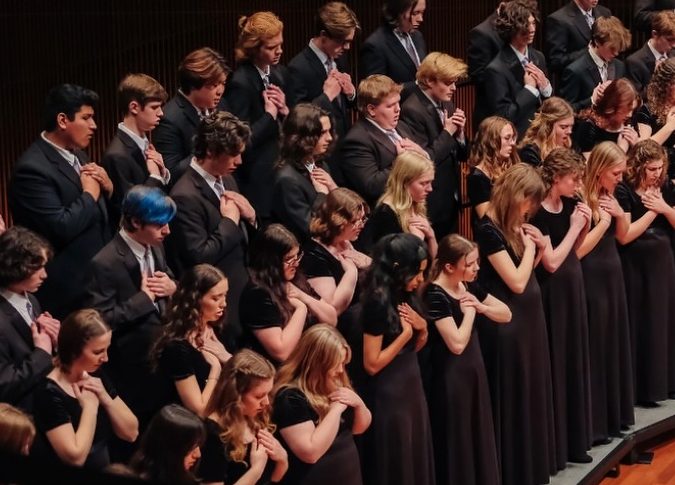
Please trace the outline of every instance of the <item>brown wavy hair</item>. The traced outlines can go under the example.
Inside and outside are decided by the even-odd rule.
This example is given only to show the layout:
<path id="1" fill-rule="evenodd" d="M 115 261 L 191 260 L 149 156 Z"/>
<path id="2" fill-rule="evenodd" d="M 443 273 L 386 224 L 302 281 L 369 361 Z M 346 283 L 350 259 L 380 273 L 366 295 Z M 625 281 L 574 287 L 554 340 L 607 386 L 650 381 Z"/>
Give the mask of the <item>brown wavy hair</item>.
<path id="1" fill-rule="evenodd" d="M 615 113 L 625 107 L 632 106 L 634 110 L 641 105 L 641 98 L 631 81 L 625 78 L 620 78 L 613 81 L 606 87 L 604 92 L 595 105 L 585 109 L 578 114 L 579 118 L 591 121 L 601 128 L 616 128 L 609 125 L 608 118 Z"/>
<path id="2" fill-rule="evenodd" d="M 342 233 L 347 225 L 355 220 L 362 211 L 365 217 L 370 211 L 369 207 L 360 195 L 350 189 L 344 188 L 337 188 L 329 193 L 312 217 L 310 223 L 310 235 L 327 245 L 332 244 L 336 237 Z"/>
<path id="3" fill-rule="evenodd" d="M 437 255 L 426 282 L 431 282 L 439 277 L 444 266 L 448 264 L 456 266 L 460 259 L 466 256 L 478 247 L 476 243 L 465 238 L 458 234 L 449 234 L 441 239 L 438 244 Z"/>
<path id="4" fill-rule="evenodd" d="M 542 160 L 556 147 L 554 137 L 554 124 L 566 118 L 572 118 L 574 121 L 574 111 L 571 105 L 566 101 L 559 97 L 550 97 L 543 102 L 540 108 L 536 113 L 519 146 L 522 147 L 528 144 L 536 145 L 540 151 L 540 156 Z M 563 148 L 571 148 L 571 141 L 569 146 Z"/>
<path id="5" fill-rule="evenodd" d="M 673 93 L 673 85 L 675 85 L 675 58 L 671 58 L 660 63 L 656 68 L 647 87 L 647 99 L 650 112 L 656 119 L 659 124 L 665 124 L 668 112 L 675 104 L 675 97 Z"/>
<path id="6" fill-rule="evenodd" d="M 248 16 L 244 16 L 240 17 L 238 22 L 239 34 L 235 49 L 235 58 L 236 62 L 251 61 L 255 58 L 262 44 L 267 40 L 283 32 L 283 22 L 273 12 L 267 11 L 261 11 Z"/>
<path id="7" fill-rule="evenodd" d="M 291 109 L 288 115 L 284 120 L 281 129 L 281 138 L 277 168 L 290 164 L 301 170 L 304 170 L 304 162 L 311 158 L 318 141 L 322 135 L 323 129 L 321 119 L 325 117 L 331 120 L 331 126 L 330 131 L 333 141 L 322 158 L 326 157 L 330 152 L 336 140 L 335 132 L 330 113 L 312 103 L 300 103 Z"/>
<path id="8" fill-rule="evenodd" d="M 520 161 L 515 145 L 509 159 L 502 159 L 498 156 L 501 149 L 501 130 L 507 125 L 511 126 L 514 133 L 514 137 L 517 137 L 517 130 L 511 121 L 499 116 L 491 116 L 482 121 L 480 124 L 473 143 L 468 161 L 469 165 L 474 167 L 478 165 L 482 162 L 487 171 L 486 175 L 493 180 L 497 178 L 507 169 Z"/>
<path id="9" fill-rule="evenodd" d="M 644 180 L 646 171 L 646 165 L 652 162 L 659 161 L 663 161 L 663 169 L 659 180 L 656 185 L 660 187 L 665 183 L 667 179 L 669 159 L 666 151 L 663 146 L 650 139 L 640 141 L 632 146 L 628 153 L 627 169 L 625 175 L 625 182 L 634 189 L 638 189 Z"/>
<path id="10" fill-rule="evenodd" d="M 549 153 L 538 168 L 540 174 L 546 188 L 546 194 L 548 194 L 555 182 L 556 177 L 563 177 L 569 174 L 573 174 L 577 176 L 582 176 L 584 172 L 585 162 L 584 158 L 577 152 L 568 148 L 556 148 Z"/>

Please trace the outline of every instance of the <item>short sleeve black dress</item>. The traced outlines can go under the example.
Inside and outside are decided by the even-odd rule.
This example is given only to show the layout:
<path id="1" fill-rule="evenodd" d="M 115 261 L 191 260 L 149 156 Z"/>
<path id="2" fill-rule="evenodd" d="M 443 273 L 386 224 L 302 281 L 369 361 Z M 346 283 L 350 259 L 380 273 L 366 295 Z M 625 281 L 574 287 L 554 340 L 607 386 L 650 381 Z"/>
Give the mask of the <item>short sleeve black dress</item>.
<path id="1" fill-rule="evenodd" d="M 78 428 L 82 413 L 82 409 L 78 400 L 68 394 L 51 378 L 45 377 L 35 390 L 34 418 L 38 436 L 37 450 L 36 454 L 49 463 L 60 463 L 58 456 L 45 435 L 48 431 L 70 422 L 76 432 Z M 103 406 L 98 406 L 95 432 L 91 448 L 83 467 L 99 470 L 103 470 L 110 462 L 108 443 L 113 436 L 113 432 L 109 417 Z M 106 390 L 112 399 L 117 398 L 117 392 L 113 385 L 104 372 L 99 370 L 91 375 L 100 378 Z"/>
<path id="2" fill-rule="evenodd" d="M 389 205 L 384 203 L 379 203 L 372 212 L 355 246 L 361 251 L 370 254 L 374 245 L 383 237 L 389 234 L 403 233 L 403 229 L 397 215 Z"/>
<path id="3" fill-rule="evenodd" d="M 625 282 L 629 313 L 636 397 L 638 403 L 648 403 L 667 399 L 669 392 L 675 391 L 675 353 L 672 348 L 675 343 L 671 334 L 675 325 L 675 264 L 671 247 L 672 227 L 663 215 L 658 215 L 643 234 L 629 244 L 619 247 Z M 621 183 L 616 187 L 615 196 L 626 213 L 630 213 L 632 222 L 639 220 L 648 210 L 635 190 L 626 183 Z M 662 194 L 667 203 L 671 206 L 675 204 L 671 193 L 664 187 Z"/>
<path id="4" fill-rule="evenodd" d="M 460 328 L 464 317 L 458 301 L 437 284 L 430 284 L 426 289 L 424 299 L 431 324 L 429 328 L 432 366 L 432 383 L 429 402 L 435 455 L 437 485 L 451 485 L 458 484 L 469 485 L 496 484 L 500 482 L 489 387 L 476 327 L 474 326 L 469 342 L 461 354 L 457 355 L 449 351 L 436 326 L 436 322 L 447 317 L 453 318 L 456 325 Z M 489 295 L 477 284 L 469 283 L 467 290 L 482 301 Z"/>
<path id="5" fill-rule="evenodd" d="M 580 262 L 573 248 L 567 257 L 554 273 L 550 273 L 540 263 L 535 273 L 541 289 L 549 339 L 556 431 L 557 466 L 562 469 L 567 461 L 584 461 L 586 452 L 592 444 L 591 429 L 591 408 L 588 327 L 584 281 Z M 550 236 L 552 247 L 556 248 L 563 240 L 570 228 L 570 217 L 578 201 L 562 196 L 562 209 L 559 213 L 550 212 L 542 205 L 531 222 L 546 235 Z"/>
<path id="6" fill-rule="evenodd" d="M 541 152 L 539 147 L 535 144 L 531 143 L 525 145 L 519 149 L 519 154 L 521 161 L 526 163 L 536 168 L 541 165 L 542 161 Z"/>
<path id="7" fill-rule="evenodd" d="M 363 457 L 364 465 L 364 481 L 370 485 L 382 484 L 431 485 L 435 483 L 432 437 L 427 403 L 413 338 L 406 345 L 390 363 L 375 375 L 369 377 L 367 401 L 373 417 L 371 425 L 365 436 Z M 386 348 L 403 331 L 398 320 L 393 328 L 388 327 L 388 309 L 379 301 L 369 296 L 362 303 L 361 323 L 365 334 L 382 337 L 382 349 Z M 397 303 L 402 303 L 411 299 L 408 294 Z"/>
<path id="8" fill-rule="evenodd" d="M 205 388 L 207 379 L 209 375 L 211 367 L 199 350 L 198 350 L 186 340 L 174 340 L 167 343 L 159 357 L 159 363 L 158 367 L 161 374 L 164 378 L 167 386 L 168 402 L 172 403 L 183 404 L 176 388 L 175 382 L 194 376 L 201 391 Z"/>
<path id="9" fill-rule="evenodd" d="M 635 118 L 636 123 L 644 124 L 651 127 L 652 131 L 652 135 L 661 129 L 664 125 L 658 122 L 655 116 L 650 111 L 648 104 L 643 104 L 636 113 Z M 666 150 L 669 159 L 668 174 L 668 178 L 672 180 L 675 178 L 675 133 L 674 131 L 662 145 Z"/>
<path id="10" fill-rule="evenodd" d="M 480 218 L 476 212 L 475 207 L 490 200 L 492 185 L 492 181 L 484 172 L 473 166 L 467 178 L 467 195 L 472 209 L 471 213 L 473 230 L 475 231 Z"/>
<path id="11" fill-rule="evenodd" d="M 493 418 L 495 422 L 497 451 L 500 458 L 502 485 L 527 485 L 548 483 L 549 475 L 556 472 L 555 453 L 555 440 L 550 362 L 546 324 L 539 285 L 533 272 L 522 294 L 516 294 L 509 289 L 491 264 L 488 257 L 501 251 L 506 251 L 515 265 L 520 264 L 520 260 L 507 243 L 502 233 L 489 217 L 484 216 L 477 227 L 475 238 L 479 246 L 481 257 L 480 283 L 487 291 L 507 304 L 512 313 L 511 323 L 504 325 L 496 325 L 482 318 L 478 321 L 481 346 L 486 367 L 493 404 Z"/>
<path id="12" fill-rule="evenodd" d="M 243 332 L 242 339 L 242 347 L 249 348 L 270 360 L 272 362 L 278 363 L 266 350 L 254 334 L 254 330 L 258 330 L 276 327 L 283 328 L 284 320 L 280 310 L 273 300 L 269 291 L 249 281 L 241 294 L 239 311 L 241 324 Z"/>
<path id="13" fill-rule="evenodd" d="M 574 146 L 582 153 L 589 152 L 594 148 L 594 146 L 604 141 L 611 141 L 617 143 L 620 132 L 608 131 L 596 125 L 593 121 L 586 119 L 577 119 L 574 126 L 572 136 Z"/>
<path id="14" fill-rule="evenodd" d="M 589 346 L 591 381 L 593 441 L 604 441 L 610 436 L 619 436 L 622 426 L 628 426 L 634 423 L 633 404 L 634 400 L 633 379 L 627 300 L 622 267 L 615 237 L 615 221 L 613 218 L 611 224 L 593 250 L 581 259 L 586 294 L 589 332 Z"/>
<path id="15" fill-rule="evenodd" d="M 351 484 L 358 485 L 362 484 L 361 470 L 358 452 L 353 438 L 352 429 L 354 415 L 352 408 L 348 408 L 341 416 L 339 429 L 334 441 L 324 455 L 314 465 L 303 462 L 294 455 L 280 433 L 278 433 L 281 442 L 288 451 L 289 463 L 289 468 L 281 483 L 292 485 L 344 485 Z M 319 425 L 319 416 L 311 406 L 305 395 L 298 388 L 284 388 L 275 397 L 273 409 L 273 420 L 279 430 L 311 420 L 315 425 Z"/>

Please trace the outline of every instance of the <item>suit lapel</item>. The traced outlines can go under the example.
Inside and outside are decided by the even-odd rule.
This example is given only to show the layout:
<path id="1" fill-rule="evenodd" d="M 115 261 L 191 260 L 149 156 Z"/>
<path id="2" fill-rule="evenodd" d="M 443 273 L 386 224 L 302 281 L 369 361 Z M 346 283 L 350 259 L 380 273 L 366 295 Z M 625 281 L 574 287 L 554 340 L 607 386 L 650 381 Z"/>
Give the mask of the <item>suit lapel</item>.
<path id="1" fill-rule="evenodd" d="M 134 141 L 129 135 L 121 130 L 117 130 L 117 135 L 122 143 L 126 146 L 130 154 L 134 160 L 138 165 L 147 177 L 148 173 L 145 157 L 138 145 Z"/>
<path id="2" fill-rule="evenodd" d="M 410 56 L 406 51 L 394 32 L 391 28 L 386 28 L 386 34 L 385 38 L 389 48 L 394 54 L 397 57 L 405 64 L 408 69 L 412 69 L 416 71 L 416 67 L 413 61 Z"/>
<path id="3" fill-rule="evenodd" d="M 501 54 L 502 58 L 513 78 L 516 83 L 523 84 L 523 80 L 525 72 L 523 65 L 521 63 L 511 47 L 507 44 L 502 50 Z"/>
<path id="4" fill-rule="evenodd" d="M 193 169 L 190 167 L 192 179 L 195 185 L 201 192 L 205 199 L 207 199 L 219 212 L 220 208 L 220 202 L 216 194 L 211 188 L 203 177 Z"/>
<path id="5" fill-rule="evenodd" d="M 573 2 L 568 5 L 568 12 L 571 18 L 573 24 L 582 36 L 586 41 L 590 41 L 591 35 L 591 31 L 586 20 L 581 12 L 577 6 Z"/>
<path id="6" fill-rule="evenodd" d="M 179 94 L 177 97 L 177 103 L 181 108 L 181 110 L 185 118 L 189 121 L 192 126 L 197 127 L 200 121 L 199 115 L 194 107 L 183 95 Z"/>
<path id="7" fill-rule="evenodd" d="M 396 147 L 386 134 L 385 134 L 378 128 L 368 121 L 364 119 L 365 128 L 370 134 L 380 147 L 390 152 L 395 156 L 397 155 Z M 397 131 L 399 131 L 401 127 L 397 127 Z"/>
<path id="8" fill-rule="evenodd" d="M 140 289 L 141 273 L 140 265 L 137 259 L 128 245 L 123 239 L 119 233 L 117 233 L 114 238 L 114 243 L 118 252 L 122 259 L 125 268 L 134 284 L 136 285 L 137 289 Z"/>
<path id="9" fill-rule="evenodd" d="M 586 59 L 587 71 L 593 80 L 593 85 L 595 86 L 603 81 L 601 77 L 597 66 L 593 60 L 588 52 L 585 53 Z"/>
<path id="10" fill-rule="evenodd" d="M 81 190 L 81 183 L 78 175 L 74 168 L 69 164 L 67 160 L 56 151 L 53 147 L 40 138 L 38 141 L 40 148 L 43 152 L 48 160 L 56 166 L 59 171 L 63 174 L 65 178 L 74 184 L 77 188 Z"/>
<path id="11" fill-rule="evenodd" d="M 34 347 L 30 328 L 24 319 L 8 301 L 4 297 L 0 297 L 0 312 L 4 313 L 11 324 L 16 331 L 28 346 L 29 348 L 33 349 Z M 31 303 L 35 302 L 31 299 Z"/>

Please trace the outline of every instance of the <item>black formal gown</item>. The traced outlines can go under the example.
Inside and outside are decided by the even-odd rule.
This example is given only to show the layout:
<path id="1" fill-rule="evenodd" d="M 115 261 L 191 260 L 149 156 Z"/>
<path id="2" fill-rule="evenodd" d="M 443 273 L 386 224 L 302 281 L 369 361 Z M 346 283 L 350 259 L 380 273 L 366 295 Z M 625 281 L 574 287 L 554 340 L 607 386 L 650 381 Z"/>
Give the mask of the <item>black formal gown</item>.
<path id="1" fill-rule="evenodd" d="M 467 178 L 467 194 L 471 208 L 472 226 L 474 233 L 480 220 L 480 218 L 476 212 L 475 207 L 490 200 L 492 185 L 492 180 L 481 170 L 473 166 Z"/>
<path id="2" fill-rule="evenodd" d="M 586 297 L 581 264 L 573 248 L 567 257 L 554 273 L 550 273 L 540 263 L 535 272 L 541 291 L 549 338 L 555 419 L 557 465 L 561 470 L 568 460 L 576 461 L 583 457 L 592 444 L 591 431 L 591 407 L 588 326 L 586 307 Z M 551 213 L 542 206 L 531 222 L 549 237 L 554 248 L 562 242 L 570 227 L 570 217 L 576 206 L 576 200 L 562 197 L 563 209 L 558 213 Z"/>
<path id="3" fill-rule="evenodd" d="M 260 330 L 268 328 L 278 327 L 283 328 L 285 324 L 281 310 L 273 300 L 269 291 L 249 281 L 242 293 L 240 300 L 240 320 L 243 332 L 242 339 L 242 347 L 251 349 L 263 356 L 274 363 L 279 364 L 280 362 L 273 358 L 254 334 L 254 330 Z"/>
<path id="4" fill-rule="evenodd" d="M 367 222 L 357 241 L 356 245 L 360 251 L 367 253 L 371 252 L 375 244 L 383 237 L 389 234 L 402 233 L 403 229 L 398 217 L 389 204 L 379 203 L 371 213 Z"/>
<path id="5" fill-rule="evenodd" d="M 598 144 L 605 141 L 617 142 L 620 133 L 606 130 L 597 126 L 592 120 L 583 120 L 577 119 L 574 126 L 572 136 L 574 145 L 581 153 L 590 152 Z"/>
<path id="6" fill-rule="evenodd" d="M 432 383 L 429 404 L 435 455 L 437 485 L 469 485 L 498 484 L 500 480 L 489 387 L 476 327 L 474 326 L 470 340 L 461 355 L 453 354 L 447 347 L 435 324 L 439 320 L 450 317 L 459 328 L 464 318 L 458 301 L 437 284 L 430 284 L 425 291 L 425 302 L 429 318 L 434 324 L 429 327 L 432 365 Z M 482 302 L 489 296 L 478 284 L 470 283 L 466 289 Z"/>
<path id="7" fill-rule="evenodd" d="M 280 433 L 278 437 L 280 441 L 288 451 L 289 468 L 282 481 L 283 484 L 294 485 L 345 485 L 349 484 L 362 485 L 361 469 L 357 450 L 352 432 L 352 428 L 354 416 L 353 408 L 349 408 L 342 413 L 338 433 L 330 447 L 316 463 L 310 464 L 303 462 L 294 455 Z M 315 425 L 319 425 L 319 416 L 311 406 L 305 394 L 297 388 L 284 388 L 275 397 L 273 409 L 273 421 L 279 430 L 311 420 Z"/>
<path id="8" fill-rule="evenodd" d="M 643 104 L 637 111 L 635 115 L 635 122 L 650 126 L 652 130 L 652 135 L 661 129 L 664 125 L 658 122 L 655 116 L 651 112 L 648 104 Z M 675 132 L 673 132 L 663 144 L 662 144 L 666 151 L 669 159 L 668 174 L 669 179 L 675 179 Z"/>
<path id="9" fill-rule="evenodd" d="M 536 168 L 540 166 L 542 162 L 541 151 L 539 147 L 535 144 L 526 144 L 519 149 L 519 155 L 522 161 Z"/>
<path id="10" fill-rule="evenodd" d="M 369 379 L 367 401 L 374 419 L 364 438 L 364 482 L 370 485 L 388 484 L 395 485 L 431 485 L 435 483 L 435 476 L 432 439 L 427 401 L 424 393 L 421 374 L 412 338 L 389 364 Z M 361 319 L 365 335 L 382 336 L 382 348 L 386 348 L 403 330 L 397 320 L 395 328 L 389 328 L 387 321 L 387 309 L 378 301 L 366 298 L 363 303 Z M 402 303 L 410 298 L 401 298 L 398 303 Z"/>
<path id="11" fill-rule="evenodd" d="M 663 215 L 658 215 L 646 231 L 631 243 L 619 247 L 625 283 L 628 307 L 633 360 L 633 372 L 636 401 L 642 403 L 665 400 L 670 392 L 675 391 L 674 383 L 675 357 L 672 334 L 675 327 L 675 264 L 671 247 L 672 227 Z M 631 213 L 631 222 L 639 220 L 648 210 L 643 204 L 639 195 L 628 184 L 622 183 L 616 188 L 615 195 L 625 212 Z M 673 194 L 663 190 L 663 197 L 670 206 L 675 205 Z"/>
<path id="12" fill-rule="evenodd" d="M 634 424 L 633 402 L 634 398 L 632 371 L 632 364 L 627 303 L 622 267 L 615 238 L 615 219 L 593 250 L 581 259 L 586 293 L 589 331 L 589 348 L 591 381 L 593 441 L 603 440 L 610 436 L 618 436 L 622 427 Z"/>
<path id="13" fill-rule="evenodd" d="M 479 223 L 475 235 L 481 254 L 481 263 L 480 281 L 485 290 L 506 303 L 512 312 L 512 321 L 506 325 L 495 325 L 482 319 L 478 321 L 481 346 L 490 385 L 496 434 L 496 441 L 503 485 L 526 485 L 548 483 L 550 473 L 556 472 L 554 417 L 548 338 L 540 288 L 533 271 L 522 295 L 513 293 L 504 282 L 489 261 L 488 256 L 505 250 L 516 266 L 521 261 L 508 245 L 502 233 L 486 215 Z"/>
<path id="14" fill-rule="evenodd" d="M 176 403 L 182 405 L 182 401 L 175 386 L 175 382 L 194 376 L 201 391 L 205 388 L 207 379 L 209 375 L 211 367 L 199 350 L 198 350 L 186 340 L 174 340 L 167 343 L 159 356 L 158 369 L 165 382 L 165 386 L 167 395 L 166 400 L 167 403 Z"/>

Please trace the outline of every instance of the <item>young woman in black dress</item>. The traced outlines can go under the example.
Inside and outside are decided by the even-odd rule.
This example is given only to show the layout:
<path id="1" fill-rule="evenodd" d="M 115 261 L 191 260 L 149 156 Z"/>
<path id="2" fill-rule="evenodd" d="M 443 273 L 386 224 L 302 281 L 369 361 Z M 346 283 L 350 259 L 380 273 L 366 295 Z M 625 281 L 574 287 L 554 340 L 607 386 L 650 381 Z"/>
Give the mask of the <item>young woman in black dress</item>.
<path id="1" fill-rule="evenodd" d="M 592 436 L 595 445 L 611 442 L 611 436 L 621 436 L 621 429 L 634 423 L 633 403 L 634 399 L 627 302 L 622 268 L 616 242 L 616 238 L 622 238 L 628 230 L 629 222 L 613 194 L 626 168 L 626 155 L 618 145 L 612 142 L 602 142 L 593 149 L 587 162 L 582 191 L 584 201 L 592 210 L 591 228 L 581 244 L 576 251 L 581 260 L 585 286 L 588 316 L 592 417 Z"/>
<path id="2" fill-rule="evenodd" d="M 625 180 L 616 187 L 615 195 L 630 224 L 626 233 L 617 239 L 621 243 L 620 252 L 626 287 L 631 333 L 636 400 L 638 404 L 653 406 L 655 402 L 665 400 L 675 389 L 675 356 L 672 351 L 673 337 L 675 330 L 675 265 L 671 245 L 671 239 L 675 225 L 674 193 L 667 186 L 668 157 L 665 150 L 655 140 L 645 140 L 637 143 L 629 153 L 628 166 Z"/>
<path id="3" fill-rule="evenodd" d="M 168 401 L 179 403 L 196 414 L 202 415 L 220 374 L 222 366 L 231 356 L 216 336 L 225 316 L 226 296 L 228 289 L 228 281 L 220 270 L 208 264 L 202 264 L 189 269 L 181 279 L 164 316 L 165 323 L 163 333 L 152 351 L 153 360 L 159 371 L 168 382 L 170 396 Z"/>
<path id="4" fill-rule="evenodd" d="M 280 224 L 272 224 L 257 236 L 251 251 L 251 258 L 249 266 L 250 280 L 243 292 L 240 301 L 240 319 L 244 333 L 244 346 L 252 349 L 278 364 L 286 360 L 297 344 L 306 324 L 320 322 L 337 325 L 337 312 L 333 306 L 316 295 L 306 282 L 299 269 L 300 262 L 303 256 L 299 243 L 293 234 Z"/>
<path id="5" fill-rule="evenodd" d="M 541 290 L 548 331 L 551 363 L 556 432 L 556 452 L 558 468 L 564 468 L 567 461 L 586 463 L 592 460 L 587 453 L 592 441 L 590 433 L 590 381 L 587 314 L 583 275 L 580 262 L 575 251 L 589 230 L 591 213 L 589 207 L 575 198 L 584 170 L 584 158 L 571 149 L 559 148 L 550 152 L 539 169 L 547 190 L 546 195 L 532 222 L 549 240 L 536 274 Z"/>
<path id="6" fill-rule="evenodd" d="M 435 483 L 433 449 L 427 402 L 425 398 L 417 353 L 426 344 L 428 333 L 426 321 L 418 312 L 420 308 L 413 294 L 423 282 L 428 263 L 428 252 L 424 243 L 420 238 L 411 234 L 391 234 L 382 238 L 374 247 L 372 264 L 367 275 L 362 300 L 361 324 L 363 329 L 364 368 L 369 375 L 367 401 L 373 413 L 373 424 L 365 437 L 363 458 L 365 478 L 367 484 L 398 483 L 412 485 L 430 485 Z"/>
<path id="7" fill-rule="evenodd" d="M 496 325 L 480 320 L 479 325 L 480 341 L 490 385 L 496 433 L 496 442 L 501 465 L 501 481 L 503 485 L 530 485 L 548 482 L 550 473 L 555 472 L 555 437 L 548 338 L 540 288 L 534 274 L 534 269 L 546 244 L 546 240 L 539 230 L 527 223 L 530 214 L 535 214 L 546 190 L 537 170 L 526 164 L 520 163 L 508 169 L 495 183 L 486 215 L 479 223 L 475 235 L 480 250 L 482 261 L 479 280 L 485 290 L 508 305 L 512 313 L 512 321 L 507 325 Z"/>
<path id="8" fill-rule="evenodd" d="M 59 461 L 68 464 L 101 470 L 109 464 L 108 441 L 114 435 L 127 442 L 134 442 L 138 434 L 138 420 L 117 394 L 112 383 L 100 368 L 108 360 L 107 353 L 113 333 L 96 310 L 86 309 L 71 313 L 62 323 L 58 338 L 59 354 L 54 368 L 35 391 L 34 417 L 37 430 L 45 439 L 45 460 L 54 462 Z"/>
<path id="9" fill-rule="evenodd" d="M 235 485 L 275 482 L 279 482 L 288 469 L 288 457 L 286 451 L 272 434 L 276 428 L 270 421 L 270 405 L 269 394 L 272 390 L 275 368 L 267 359 L 248 349 L 242 349 L 224 366 L 216 388 L 207 406 L 205 420 L 207 435 L 199 470 L 203 483 Z"/>
<path id="10" fill-rule="evenodd" d="M 141 479 L 150 481 L 154 483 L 168 483 L 178 485 L 193 485 L 199 483 L 193 473 L 195 466 L 201 455 L 201 448 L 204 443 L 206 434 L 204 426 L 200 418 L 192 412 L 177 404 L 170 404 L 162 408 L 151 420 L 141 440 L 139 448 L 129 462 L 129 470 Z"/>
<path id="11" fill-rule="evenodd" d="M 520 161 L 516 148 L 517 134 L 515 127 L 510 121 L 498 116 L 494 116 L 484 119 L 480 124 L 472 146 L 468 162 L 472 168 L 467 179 L 467 194 L 472 210 L 472 222 L 474 229 L 479 220 L 484 216 L 487 210 L 492 186 L 495 180 L 507 169 Z"/>
<path id="12" fill-rule="evenodd" d="M 475 281 L 479 267 L 479 256 L 476 244 L 454 233 L 440 240 L 438 255 L 430 276 L 432 282 L 426 287 L 424 297 L 429 319 L 433 324 L 430 329 L 431 358 L 433 365 L 432 383 L 429 403 L 434 444 L 437 485 L 461 484 L 465 485 L 496 484 L 500 481 L 489 388 L 477 333 L 474 325 L 477 315 L 481 314 L 494 322 L 507 323 L 511 318 L 511 312 L 505 304 L 482 289 Z"/>
<path id="13" fill-rule="evenodd" d="M 360 485 L 362 481 L 358 454 L 353 435 L 362 434 L 371 423 L 371 413 L 359 396 L 352 389 L 344 367 L 351 357 L 349 346 L 339 332 L 333 326 L 318 324 L 306 331 L 286 363 L 280 368 L 275 382 L 273 416 L 282 440 L 289 451 L 289 469 L 282 482 L 291 485 Z"/>
<path id="14" fill-rule="evenodd" d="M 520 160 L 537 168 L 554 148 L 570 148 L 572 144 L 571 136 L 574 123 L 574 111 L 571 105 L 563 99 L 558 97 L 551 97 L 544 100 L 540 108 L 535 115 L 522 140 L 519 145 Z"/>

